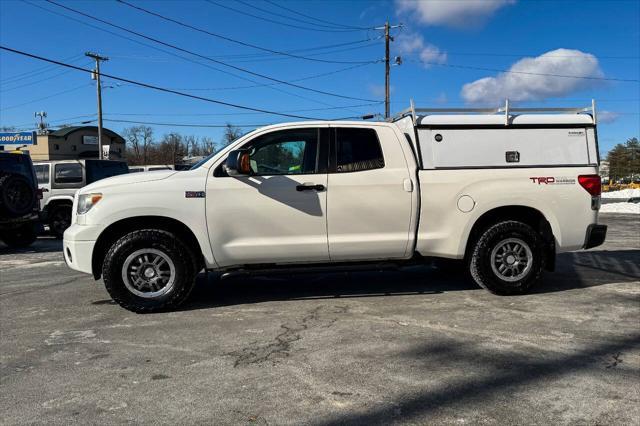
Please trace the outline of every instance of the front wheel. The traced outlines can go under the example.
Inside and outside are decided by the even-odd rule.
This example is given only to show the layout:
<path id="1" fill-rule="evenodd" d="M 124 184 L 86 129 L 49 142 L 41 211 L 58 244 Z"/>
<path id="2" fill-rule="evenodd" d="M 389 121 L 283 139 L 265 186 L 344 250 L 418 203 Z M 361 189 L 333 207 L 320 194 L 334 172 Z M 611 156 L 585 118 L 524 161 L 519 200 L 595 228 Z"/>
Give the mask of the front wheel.
<path id="1" fill-rule="evenodd" d="M 137 313 L 145 313 L 171 309 L 180 305 L 189 295 L 194 285 L 197 271 L 193 260 L 194 256 L 190 248 L 173 234 L 163 230 L 148 229 L 131 232 L 125 235 L 115 242 L 106 255 L 102 271 L 103 279 L 107 290 L 113 299 L 124 308 Z"/>
<path id="2" fill-rule="evenodd" d="M 540 234 L 527 224 L 516 221 L 504 221 L 487 228 L 475 243 L 470 261 L 470 273 L 477 284 L 495 294 L 505 295 L 526 293 L 531 287 L 540 281 L 545 262 L 544 244 Z"/>

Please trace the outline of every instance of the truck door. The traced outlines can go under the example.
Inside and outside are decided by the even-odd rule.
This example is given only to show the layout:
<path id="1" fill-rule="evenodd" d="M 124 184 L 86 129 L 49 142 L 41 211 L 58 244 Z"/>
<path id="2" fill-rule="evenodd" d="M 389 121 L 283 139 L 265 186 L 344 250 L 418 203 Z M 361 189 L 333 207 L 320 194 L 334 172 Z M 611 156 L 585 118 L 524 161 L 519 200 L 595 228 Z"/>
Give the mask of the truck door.
<path id="1" fill-rule="evenodd" d="M 326 222 L 328 143 L 328 127 L 303 127 L 276 131 L 259 135 L 239 148 L 249 149 L 252 174 L 248 176 L 229 177 L 220 163 L 207 179 L 206 206 L 209 235 L 217 263 L 221 266 L 262 263 L 329 262 Z"/>
<path id="2" fill-rule="evenodd" d="M 380 126 L 373 128 L 333 128 L 329 156 L 330 160 L 327 190 L 327 213 L 329 250 L 331 261 L 345 261 L 350 260 L 402 258 L 411 256 L 409 245 L 412 222 L 412 212 L 413 186 L 408 166 L 398 139 L 392 129 Z"/>

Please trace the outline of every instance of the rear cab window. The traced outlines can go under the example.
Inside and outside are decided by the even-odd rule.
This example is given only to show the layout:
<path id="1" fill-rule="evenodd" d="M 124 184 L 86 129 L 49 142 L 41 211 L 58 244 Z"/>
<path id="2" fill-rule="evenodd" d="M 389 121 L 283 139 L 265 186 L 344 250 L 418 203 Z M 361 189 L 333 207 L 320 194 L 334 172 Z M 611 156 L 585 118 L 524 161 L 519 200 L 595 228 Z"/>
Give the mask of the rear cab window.
<path id="1" fill-rule="evenodd" d="M 374 129 L 366 128 L 335 128 L 335 172 L 339 173 L 354 172 L 384 168 L 385 163 L 383 154 L 377 133 Z"/>

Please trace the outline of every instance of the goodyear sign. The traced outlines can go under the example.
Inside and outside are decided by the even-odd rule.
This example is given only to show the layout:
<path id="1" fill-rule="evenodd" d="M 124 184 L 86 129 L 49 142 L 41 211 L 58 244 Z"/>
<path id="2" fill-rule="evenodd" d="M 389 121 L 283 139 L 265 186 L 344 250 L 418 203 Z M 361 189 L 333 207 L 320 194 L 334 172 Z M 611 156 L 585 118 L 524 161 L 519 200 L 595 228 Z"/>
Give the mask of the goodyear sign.
<path id="1" fill-rule="evenodd" d="M 35 132 L 0 132 L 0 145 L 35 145 L 37 141 Z"/>

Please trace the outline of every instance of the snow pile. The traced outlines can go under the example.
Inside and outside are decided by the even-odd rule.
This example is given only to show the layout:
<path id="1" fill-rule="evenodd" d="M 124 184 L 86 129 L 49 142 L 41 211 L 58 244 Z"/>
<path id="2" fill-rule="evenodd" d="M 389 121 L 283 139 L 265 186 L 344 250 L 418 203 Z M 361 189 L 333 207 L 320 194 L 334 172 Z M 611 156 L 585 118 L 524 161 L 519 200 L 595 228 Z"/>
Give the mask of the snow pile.
<path id="1" fill-rule="evenodd" d="M 622 190 L 607 192 L 602 192 L 602 198 L 611 198 L 628 199 L 634 197 L 640 197 L 640 189 L 626 189 Z"/>
<path id="2" fill-rule="evenodd" d="M 640 214 L 640 203 L 618 202 L 620 203 L 615 203 L 603 204 L 600 209 L 600 213 L 612 213 L 635 214 Z M 622 192 L 621 190 L 616 192 Z"/>

